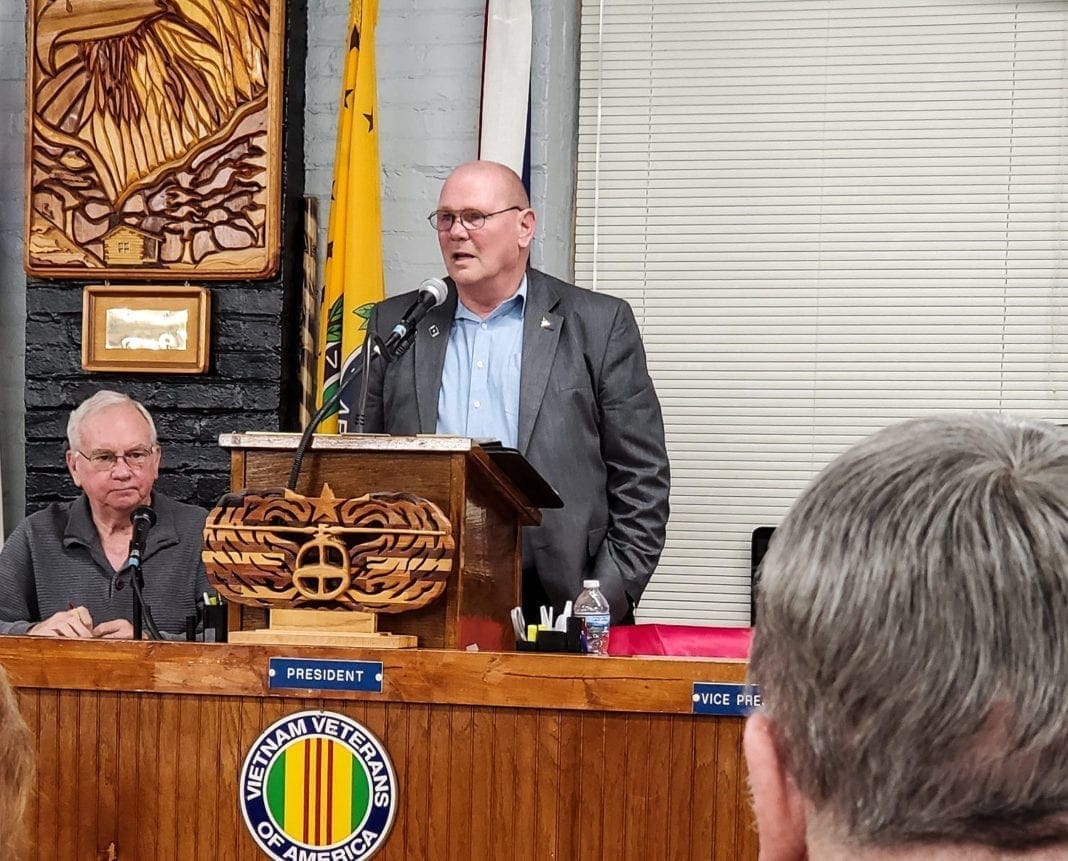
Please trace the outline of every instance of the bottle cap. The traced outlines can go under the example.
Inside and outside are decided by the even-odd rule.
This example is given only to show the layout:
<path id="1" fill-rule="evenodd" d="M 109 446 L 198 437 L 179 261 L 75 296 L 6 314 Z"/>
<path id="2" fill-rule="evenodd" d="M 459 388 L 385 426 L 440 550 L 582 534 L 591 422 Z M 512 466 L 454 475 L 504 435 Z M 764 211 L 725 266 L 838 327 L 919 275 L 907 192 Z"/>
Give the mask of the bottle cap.
<path id="1" fill-rule="evenodd" d="M 587 579 L 583 581 L 583 589 L 599 589 L 599 580 L 595 579 Z"/>

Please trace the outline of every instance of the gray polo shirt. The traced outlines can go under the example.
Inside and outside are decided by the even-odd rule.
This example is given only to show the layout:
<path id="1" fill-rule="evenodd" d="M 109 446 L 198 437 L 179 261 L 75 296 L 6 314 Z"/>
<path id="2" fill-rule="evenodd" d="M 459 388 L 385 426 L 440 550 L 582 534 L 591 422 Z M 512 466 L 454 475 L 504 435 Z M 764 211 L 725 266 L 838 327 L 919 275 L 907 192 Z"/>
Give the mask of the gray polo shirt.
<path id="1" fill-rule="evenodd" d="M 21 521 L 0 551 L 0 634 L 23 634 L 34 624 L 72 606 L 86 606 L 95 624 L 120 617 L 132 621 L 134 593 L 128 582 L 120 589 L 116 589 L 116 572 L 105 555 L 91 513 L 87 498 L 83 495 L 71 502 L 55 503 Z M 149 532 L 142 561 L 145 599 L 161 632 L 176 637 L 184 635 L 186 617 L 195 613 L 197 598 L 210 589 L 201 557 L 206 509 L 173 500 L 156 491 L 151 501 L 158 520 Z"/>

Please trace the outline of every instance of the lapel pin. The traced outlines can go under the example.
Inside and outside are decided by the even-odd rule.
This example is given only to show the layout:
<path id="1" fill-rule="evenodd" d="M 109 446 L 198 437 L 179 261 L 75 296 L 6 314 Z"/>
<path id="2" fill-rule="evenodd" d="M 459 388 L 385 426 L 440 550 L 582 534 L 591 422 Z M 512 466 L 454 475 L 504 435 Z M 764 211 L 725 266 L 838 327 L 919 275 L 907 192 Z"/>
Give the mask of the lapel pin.
<path id="1" fill-rule="evenodd" d="M 440 330 L 436 324 L 429 325 L 428 331 L 431 337 L 436 337 L 440 334 Z"/>
<path id="2" fill-rule="evenodd" d="M 542 317 L 540 324 L 541 328 L 551 330 L 553 327 L 551 322 L 545 317 Z"/>

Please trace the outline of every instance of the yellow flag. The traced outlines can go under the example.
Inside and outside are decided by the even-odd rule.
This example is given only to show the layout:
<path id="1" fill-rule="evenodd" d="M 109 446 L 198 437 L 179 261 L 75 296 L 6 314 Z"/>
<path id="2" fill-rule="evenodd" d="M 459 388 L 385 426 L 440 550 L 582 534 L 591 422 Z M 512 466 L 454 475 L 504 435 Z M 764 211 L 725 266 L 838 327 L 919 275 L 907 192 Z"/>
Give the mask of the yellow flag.
<path id="1" fill-rule="evenodd" d="M 377 16 L 377 0 L 351 0 L 348 39 L 339 116 L 333 192 L 328 230 L 324 278 L 324 291 L 319 328 L 318 395 L 319 406 L 336 392 L 343 367 L 356 359 L 363 340 L 367 318 L 375 303 L 384 297 L 384 284 L 382 264 L 378 134 L 376 124 L 376 81 L 373 38 Z M 327 434 L 338 430 L 338 412 L 325 418 L 319 430 Z M 348 405 L 342 403 L 341 416 L 347 415 Z"/>

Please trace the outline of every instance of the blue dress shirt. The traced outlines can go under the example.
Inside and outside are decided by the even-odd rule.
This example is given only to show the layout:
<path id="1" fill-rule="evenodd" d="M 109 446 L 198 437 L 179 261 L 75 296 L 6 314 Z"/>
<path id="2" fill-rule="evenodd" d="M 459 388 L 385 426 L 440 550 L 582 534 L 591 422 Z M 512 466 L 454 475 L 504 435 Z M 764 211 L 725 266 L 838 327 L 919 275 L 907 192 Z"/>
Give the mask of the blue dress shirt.
<path id="1" fill-rule="evenodd" d="M 439 396 L 436 432 L 441 434 L 498 439 L 505 446 L 516 447 L 518 440 L 518 422 L 524 310 L 528 279 L 524 275 L 516 294 L 499 306 L 484 320 L 458 300 L 456 311 L 447 347 Z"/>

